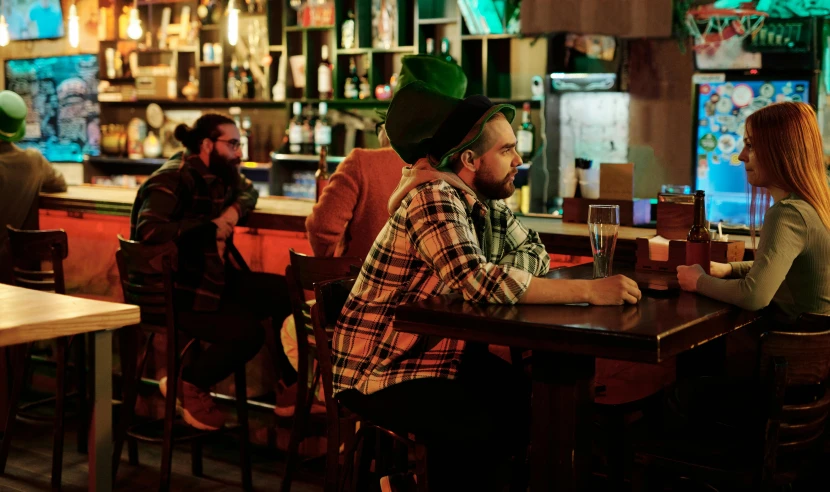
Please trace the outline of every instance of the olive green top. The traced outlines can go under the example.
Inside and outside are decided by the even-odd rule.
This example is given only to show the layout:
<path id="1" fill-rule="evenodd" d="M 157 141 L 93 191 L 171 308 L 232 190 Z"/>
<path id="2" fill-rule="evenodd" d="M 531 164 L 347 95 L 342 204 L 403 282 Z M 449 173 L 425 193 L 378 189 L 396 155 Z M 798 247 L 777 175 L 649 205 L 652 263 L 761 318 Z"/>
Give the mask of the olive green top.
<path id="1" fill-rule="evenodd" d="M 830 232 L 823 224 L 814 208 L 794 193 L 773 205 L 765 214 L 763 230 L 755 256 L 755 261 L 737 262 L 731 263 L 733 271 L 730 279 L 718 279 L 704 274 L 697 281 L 697 290 L 701 294 L 754 311 L 767 307 L 772 302 L 789 321 L 793 321 L 802 313 L 830 314 Z"/>

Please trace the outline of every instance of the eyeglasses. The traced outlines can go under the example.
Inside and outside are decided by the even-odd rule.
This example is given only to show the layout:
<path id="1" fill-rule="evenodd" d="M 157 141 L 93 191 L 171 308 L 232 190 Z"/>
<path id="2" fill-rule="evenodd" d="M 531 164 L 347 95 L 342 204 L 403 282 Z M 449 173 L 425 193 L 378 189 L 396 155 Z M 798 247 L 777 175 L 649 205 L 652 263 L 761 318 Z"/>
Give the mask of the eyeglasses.
<path id="1" fill-rule="evenodd" d="M 230 140 L 216 138 L 218 139 L 213 139 L 213 141 L 225 142 L 231 149 L 231 150 L 235 151 L 239 149 L 240 147 L 240 141 L 237 139 L 228 139 Z"/>

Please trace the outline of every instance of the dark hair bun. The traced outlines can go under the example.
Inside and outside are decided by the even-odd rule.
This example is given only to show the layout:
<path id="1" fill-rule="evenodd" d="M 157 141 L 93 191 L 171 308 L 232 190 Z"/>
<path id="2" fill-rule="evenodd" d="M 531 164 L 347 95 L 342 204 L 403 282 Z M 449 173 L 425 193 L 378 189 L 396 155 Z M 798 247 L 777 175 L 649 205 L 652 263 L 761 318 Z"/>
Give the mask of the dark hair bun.
<path id="1" fill-rule="evenodd" d="M 180 142 L 187 146 L 189 142 L 192 131 L 187 125 L 182 123 L 182 124 L 177 125 L 174 131 L 174 137 Z"/>

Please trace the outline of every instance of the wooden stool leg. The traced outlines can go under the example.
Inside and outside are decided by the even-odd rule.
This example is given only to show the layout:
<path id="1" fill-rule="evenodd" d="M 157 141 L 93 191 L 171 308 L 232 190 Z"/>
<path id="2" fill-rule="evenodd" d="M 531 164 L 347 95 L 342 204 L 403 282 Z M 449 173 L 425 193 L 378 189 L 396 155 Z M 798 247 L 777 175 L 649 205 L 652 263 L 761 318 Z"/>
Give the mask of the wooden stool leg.
<path id="1" fill-rule="evenodd" d="M 294 474 L 300 463 L 299 454 L 299 449 L 305 430 L 305 421 L 307 413 L 311 410 L 305 407 L 308 389 L 308 357 L 307 342 L 300 340 L 304 338 L 304 334 L 298 328 L 298 355 L 297 386 L 297 393 L 295 403 L 294 418 L 288 447 L 285 472 L 281 486 L 280 492 L 289 492 Z"/>
<path id="2" fill-rule="evenodd" d="M 127 431 L 134 418 L 137 395 L 137 388 L 138 380 L 136 372 L 137 354 L 133 349 L 137 336 L 138 327 L 125 327 L 118 331 L 119 343 L 119 352 L 121 360 L 122 408 L 115 435 L 115 441 L 113 451 L 113 479 L 117 480 L 117 473 L 121 458 L 124 442 L 127 438 Z"/>
<path id="3" fill-rule="evenodd" d="M 418 492 L 429 492 L 428 469 L 428 454 L 426 446 L 422 444 L 416 443 L 415 446 L 415 458 L 417 482 L 417 488 Z"/>
<path id="4" fill-rule="evenodd" d="M 5 473 L 5 468 L 10 450 L 11 441 L 20 398 L 25 381 L 26 367 L 31 344 L 25 344 L 7 348 L 6 357 L 10 361 L 13 374 L 12 388 L 9 400 L 9 408 L 6 415 L 5 431 L 0 448 L 0 474 Z"/>
<path id="5" fill-rule="evenodd" d="M 80 454 L 88 454 L 88 439 L 90 416 L 88 401 L 87 380 L 88 376 L 87 371 L 87 367 L 86 336 L 82 334 L 74 336 L 77 340 L 75 350 L 75 365 L 76 387 L 78 395 L 78 414 L 79 422 L 77 434 L 77 449 Z"/>
<path id="6" fill-rule="evenodd" d="M 625 447 L 625 434 L 626 418 L 625 414 L 615 414 L 609 418 L 607 457 L 608 471 L 608 489 L 612 491 L 620 491 L 625 490 L 625 484 L 624 473 L 626 456 Z"/>
<path id="7" fill-rule="evenodd" d="M 235 385 L 237 405 L 237 414 L 239 429 L 240 451 L 240 464 L 242 476 L 242 486 L 244 490 L 253 490 L 249 436 L 249 428 L 247 398 L 247 385 L 245 369 L 244 366 L 235 372 Z"/>
<path id="8" fill-rule="evenodd" d="M 178 388 L 179 372 L 179 363 L 177 337 L 175 332 L 167 332 L 167 362 L 168 380 L 165 407 L 164 434 L 162 448 L 162 455 L 160 485 L 159 489 L 163 491 L 169 490 L 171 476 L 173 443 L 173 427 L 176 414 L 176 397 Z"/>
<path id="9" fill-rule="evenodd" d="M 52 470 L 51 485 L 53 490 L 59 490 L 61 486 L 62 466 L 64 439 L 64 421 L 66 390 L 67 355 L 68 343 L 68 337 L 62 337 L 57 339 L 56 363 L 56 399 L 52 457 Z"/>

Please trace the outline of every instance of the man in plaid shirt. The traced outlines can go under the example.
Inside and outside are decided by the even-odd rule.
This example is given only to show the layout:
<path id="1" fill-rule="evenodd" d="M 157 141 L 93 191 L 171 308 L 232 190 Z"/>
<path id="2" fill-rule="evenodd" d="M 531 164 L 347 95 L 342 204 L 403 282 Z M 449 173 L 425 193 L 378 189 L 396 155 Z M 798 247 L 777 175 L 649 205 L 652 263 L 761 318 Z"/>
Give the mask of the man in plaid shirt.
<path id="1" fill-rule="evenodd" d="M 248 271 L 232 242 L 234 226 L 255 208 L 258 196 L 250 180 L 241 175 L 238 168 L 241 159 L 239 130 L 233 121 L 223 115 L 207 114 L 199 118 L 192 129 L 183 124 L 176 128 L 175 136 L 187 148 L 186 152 L 175 155 L 139 188 L 131 216 L 131 238 L 146 244 L 175 243 L 177 251 L 174 300 L 177 326 L 211 345 L 190 364 L 183 367 L 179 395 L 184 420 L 193 427 L 204 430 L 215 430 L 224 426 L 225 418 L 209 394 L 209 388 L 244 366 L 262 347 L 265 335 L 261 320 L 268 317 L 281 321 L 291 310 L 284 276 Z M 274 350 L 283 375 L 294 372 L 281 350 Z M 161 378 L 160 389 L 166 395 L 168 378 Z"/>
<path id="2" fill-rule="evenodd" d="M 589 302 L 596 304 L 636 303 L 641 295 L 634 281 L 622 276 L 593 281 L 558 280 L 539 278 L 549 271 L 549 258 L 537 233 L 524 228 L 502 201 L 514 192 L 513 179 L 521 162 L 511 124 L 516 109 L 508 105 L 495 105 L 483 95 L 460 100 L 444 96 L 418 81 L 401 88 L 391 103 L 386 124 L 392 146 L 410 164 L 389 203 L 390 218 L 371 249 L 335 329 L 333 341 L 334 388 L 340 401 L 358 414 L 402 432 L 413 432 L 428 445 L 430 490 L 498 490 L 498 473 L 508 456 L 526 442 L 530 385 L 526 377 L 507 363 L 474 344 L 394 331 L 395 306 L 451 292 L 461 293 L 466 301 L 504 304 Z"/>

